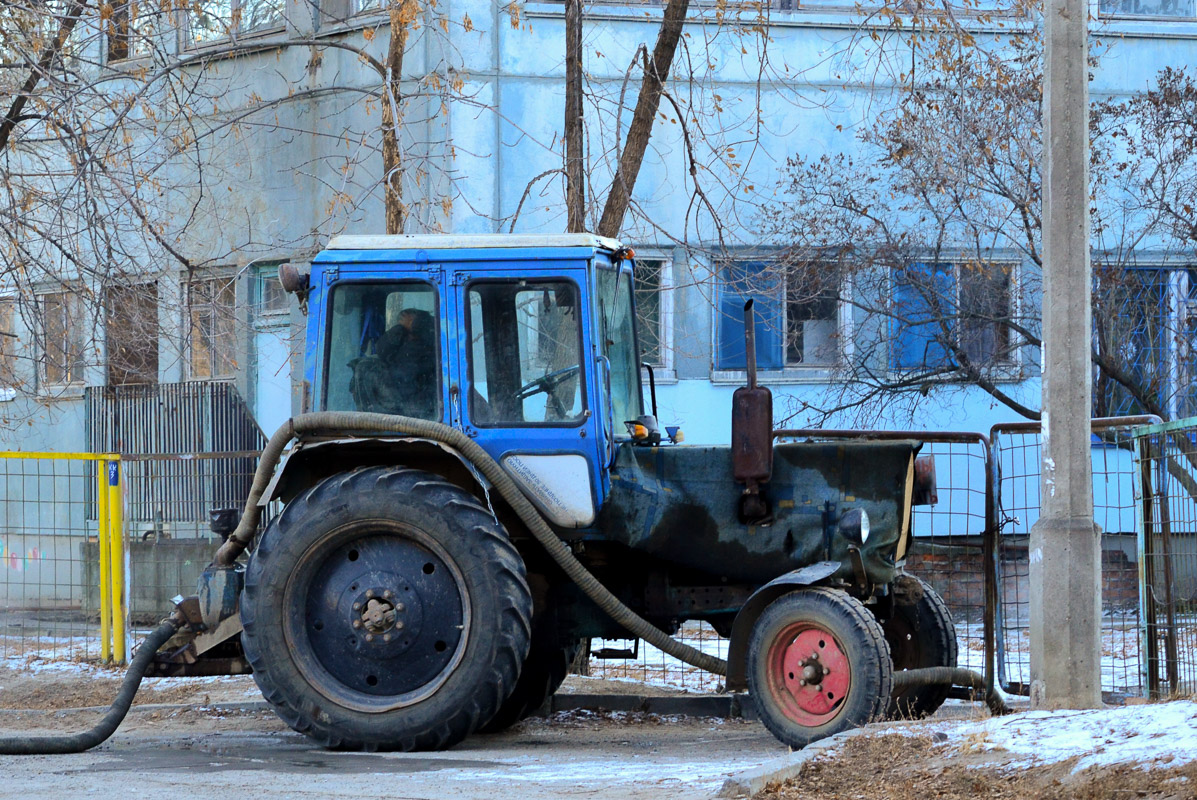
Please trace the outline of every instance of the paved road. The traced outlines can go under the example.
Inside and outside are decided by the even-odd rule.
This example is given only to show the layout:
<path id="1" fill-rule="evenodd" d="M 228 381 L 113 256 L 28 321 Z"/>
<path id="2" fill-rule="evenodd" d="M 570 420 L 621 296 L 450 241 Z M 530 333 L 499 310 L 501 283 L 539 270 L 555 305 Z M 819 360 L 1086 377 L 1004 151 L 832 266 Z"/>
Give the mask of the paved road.
<path id="1" fill-rule="evenodd" d="M 502 735 L 476 736 L 448 752 L 426 754 L 371 754 L 330 752 L 315 748 L 268 713 L 169 712 L 134 711 L 125 727 L 101 749 L 75 756 L 0 757 L 0 797 L 173 797 L 221 800 L 259 798 L 462 798 L 466 800 L 537 800 L 541 798 L 708 798 L 717 791 L 728 774 L 762 764 L 787 752 L 759 723 L 636 715 L 559 714 L 548 720 L 528 722 Z M 78 715 L 55 721 L 55 727 L 72 728 L 92 718 Z M 7 734 L 33 721 L 0 720 Z"/>

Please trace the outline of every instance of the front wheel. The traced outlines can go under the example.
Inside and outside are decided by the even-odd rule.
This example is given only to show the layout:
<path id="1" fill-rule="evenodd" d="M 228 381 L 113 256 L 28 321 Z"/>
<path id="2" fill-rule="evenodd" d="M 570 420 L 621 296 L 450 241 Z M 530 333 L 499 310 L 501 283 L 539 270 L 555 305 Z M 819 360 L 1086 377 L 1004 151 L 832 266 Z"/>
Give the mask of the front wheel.
<path id="1" fill-rule="evenodd" d="M 935 667 L 956 667 L 958 656 L 957 636 L 950 611 L 944 601 L 927 582 L 913 575 L 901 574 L 893 587 L 895 602 L 892 616 L 882 623 L 892 656 L 894 671 Z M 887 710 L 888 716 L 896 718 L 921 718 L 933 714 L 947 698 L 950 688 L 948 684 L 909 687 L 894 693 Z"/>
<path id="2" fill-rule="evenodd" d="M 748 652 L 748 686 L 762 722 L 781 742 L 796 748 L 883 717 L 893 684 L 889 650 L 879 623 L 861 602 L 843 592 L 826 588 L 809 588 L 789 593 L 770 603 L 753 627 Z"/>
<path id="3" fill-rule="evenodd" d="M 334 475 L 297 497 L 267 529 L 248 565 L 241 607 L 244 649 L 262 693 L 288 725 L 331 748 L 375 750 L 422 750 L 446 748 L 464 738 L 493 716 L 515 684 L 528 651 L 531 601 L 522 560 L 497 520 L 467 492 L 428 472 L 396 467 L 375 467 Z"/>

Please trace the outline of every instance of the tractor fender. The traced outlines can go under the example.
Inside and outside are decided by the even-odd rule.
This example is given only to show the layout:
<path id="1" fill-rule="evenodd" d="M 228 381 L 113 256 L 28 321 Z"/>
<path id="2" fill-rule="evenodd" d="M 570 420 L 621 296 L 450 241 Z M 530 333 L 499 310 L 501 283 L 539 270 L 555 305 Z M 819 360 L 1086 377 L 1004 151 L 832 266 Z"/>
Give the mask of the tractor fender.
<path id="1" fill-rule="evenodd" d="M 275 500 L 287 501 L 326 477 L 366 466 L 403 465 L 427 470 L 438 474 L 488 503 L 491 484 L 463 454 L 449 445 L 427 438 L 404 436 L 389 437 L 350 437 L 297 443 L 281 461 L 258 503 L 262 507 Z"/>
<path id="2" fill-rule="evenodd" d="M 842 563 L 835 561 L 822 561 L 784 574 L 757 589 L 749 598 L 738 612 L 732 626 L 727 662 L 726 687 L 728 691 L 745 691 L 747 687 L 747 650 L 753 626 L 763 611 L 773 600 L 798 588 L 816 585 L 825 581 L 841 569 Z"/>

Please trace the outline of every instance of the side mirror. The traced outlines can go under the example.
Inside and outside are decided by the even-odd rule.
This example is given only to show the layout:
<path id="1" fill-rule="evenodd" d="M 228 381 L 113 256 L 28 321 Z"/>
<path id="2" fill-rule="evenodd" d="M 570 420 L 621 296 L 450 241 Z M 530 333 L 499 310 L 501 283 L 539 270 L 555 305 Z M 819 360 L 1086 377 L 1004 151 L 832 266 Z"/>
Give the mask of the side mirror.
<path id="1" fill-rule="evenodd" d="M 282 263 L 278 269 L 278 279 L 284 291 L 288 293 L 300 295 L 302 297 L 306 295 L 310 287 L 310 274 L 302 273 L 292 263 Z"/>

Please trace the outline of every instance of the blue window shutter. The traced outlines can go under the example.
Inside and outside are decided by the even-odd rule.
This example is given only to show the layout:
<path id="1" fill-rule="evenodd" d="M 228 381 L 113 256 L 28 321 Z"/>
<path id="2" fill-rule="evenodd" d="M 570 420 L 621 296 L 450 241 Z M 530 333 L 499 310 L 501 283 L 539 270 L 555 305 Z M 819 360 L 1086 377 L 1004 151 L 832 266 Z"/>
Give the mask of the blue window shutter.
<path id="1" fill-rule="evenodd" d="M 893 309 L 895 314 L 890 323 L 890 364 L 893 369 L 919 369 L 940 367 L 952 362 L 949 353 L 940 338 L 943 334 L 941 323 L 946 320 L 950 330 L 955 328 L 956 300 L 954 267 L 950 264 L 915 263 L 894 271 Z"/>
<path id="2" fill-rule="evenodd" d="M 721 272 L 720 293 L 718 308 L 715 366 L 718 370 L 746 370 L 744 314 L 743 307 L 748 298 L 755 299 L 757 366 L 763 370 L 784 368 L 785 330 L 784 305 L 780 280 L 764 273 L 771 264 L 767 262 L 742 262 L 726 265 Z"/>

